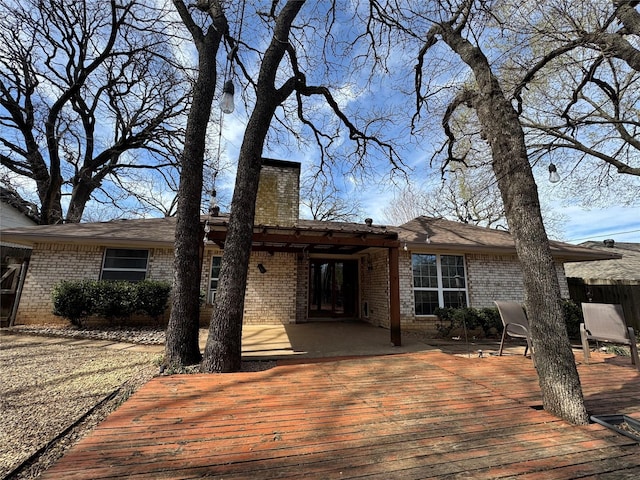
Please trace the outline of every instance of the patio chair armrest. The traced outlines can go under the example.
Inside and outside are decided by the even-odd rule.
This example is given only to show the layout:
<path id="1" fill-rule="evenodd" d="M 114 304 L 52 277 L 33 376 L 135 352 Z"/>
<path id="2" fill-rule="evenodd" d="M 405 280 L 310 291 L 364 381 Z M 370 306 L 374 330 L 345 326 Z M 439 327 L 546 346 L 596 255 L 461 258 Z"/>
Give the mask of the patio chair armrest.
<path id="1" fill-rule="evenodd" d="M 630 350 L 632 361 L 636 368 L 640 373 L 640 354 L 638 353 L 638 349 L 636 344 L 636 340 L 635 333 L 633 328 L 629 326 L 628 330 L 630 341 Z"/>
<path id="2" fill-rule="evenodd" d="M 580 323 L 580 334 L 582 338 L 583 334 L 585 338 L 592 338 L 593 336 L 591 332 L 591 331 L 586 328 L 585 323 Z"/>
<path id="3" fill-rule="evenodd" d="M 525 337 L 530 338 L 530 334 L 529 329 L 525 326 L 520 323 L 510 322 L 509 323 L 505 323 L 504 327 L 504 331 L 508 332 L 509 335 L 514 336 L 521 336 L 524 334 Z M 510 329 L 511 326 L 511 331 Z"/>
<path id="4" fill-rule="evenodd" d="M 525 330 L 525 331 L 527 330 L 526 326 L 523 325 L 519 323 L 511 322 L 509 322 L 505 324 L 505 328 L 509 327 L 510 326 L 516 326 Z"/>
<path id="5" fill-rule="evenodd" d="M 589 363 L 589 359 L 590 355 L 588 338 L 589 338 L 588 330 L 586 330 L 584 323 L 580 323 L 580 327 L 579 328 L 581 341 L 585 363 Z"/>

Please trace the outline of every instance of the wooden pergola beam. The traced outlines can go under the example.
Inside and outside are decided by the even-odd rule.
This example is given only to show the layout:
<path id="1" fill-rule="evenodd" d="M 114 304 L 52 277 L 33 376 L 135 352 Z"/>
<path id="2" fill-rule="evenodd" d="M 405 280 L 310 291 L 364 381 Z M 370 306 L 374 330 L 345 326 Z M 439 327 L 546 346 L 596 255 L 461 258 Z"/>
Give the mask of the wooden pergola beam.
<path id="1" fill-rule="evenodd" d="M 340 236 L 334 235 L 329 238 L 325 235 L 283 234 L 258 232 L 254 232 L 253 237 L 253 242 L 259 244 L 268 243 L 291 244 L 322 245 L 363 247 L 398 248 L 400 244 L 399 241 L 391 236 L 369 236 L 364 238 L 359 234 L 351 236 Z M 226 240 L 227 231 L 212 231 L 207 234 L 208 240 L 217 242 Z"/>

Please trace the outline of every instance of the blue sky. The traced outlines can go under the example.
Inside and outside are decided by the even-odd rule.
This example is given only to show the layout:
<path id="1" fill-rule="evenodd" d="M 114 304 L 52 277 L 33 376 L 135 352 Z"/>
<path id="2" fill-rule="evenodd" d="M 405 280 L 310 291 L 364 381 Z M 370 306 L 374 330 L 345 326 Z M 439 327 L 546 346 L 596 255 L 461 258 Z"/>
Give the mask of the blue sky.
<path id="1" fill-rule="evenodd" d="M 560 207 L 568 219 L 565 225 L 566 236 L 565 240 L 571 243 L 580 243 L 586 241 L 601 241 L 608 238 L 612 238 L 618 242 L 635 242 L 640 243 L 640 207 L 631 207 L 611 206 L 611 207 L 588 210 L 581 207 Z"/>
<path id="2" fill-rule="evenodd" d="M 536 178 L 542 195 L 547 199 L 551 198 L 547 208 L 563 218 L 561 225 L 562 235 L 554 238 L 572 243 L 580 243 L 586 241 L 601 241 L 607 238 L 612 238 L 618 242 L 640 242 L 640 206 L 629 206 L 617 205 L 613 196 L 610 205 L 593 206 L 589 208 L 580 205 L 580 201 L 560 197 L 554 191 L 554 186 L 549 184 L 543 168 L 543 174 Z M 348 175 L 342 174 L 336 175 L 337 181 L 341 183 L 341 189 L 346 197 L 360 202 L 363 208 L 363 217 L 372 217 L 377 224 L 392 223 L 385 217 L 384 208 L 393 197 L 394 190 L 386 175 L 384 160 L 378 160 L 376 172 L 362 182 L 353 180 Z M 223 127 L 223 142 L 225 153 L 231 162 L 237 157 L 237 152 L 241 143 L 246 114 L 241 108 L 231 115 L 226 116 Z M 310 169 L 317 160 L 317 153 L 312 149 L 294 152 L 272 145 L 264 156 L 302 162 L 303 170 Z M 414 152 L 412 159 L 405 161 L 415 169 L 414 178 L 419 176 L 423 177 L 429 169 L 426 167 L 427 159 L 419 152 Z M 219 185 L 223 198 L 230 199 L 233 186 L 233 172 L 229 172 Z M 640 182 L 639 178 L 631 178 L 632 182 Z M 439 172 L 433 170 L 432 175 L 438 176 Z"/>
<path id="3" fill-rule="evenodd" d="M 425 130 L 417 137 L 409 139 L 408 126 L 415 107 L 415 99 L 412 93 L 416 49 L 399 47 L 392 52 L 386 68 L 369 77 L 370 72 L 347 69 L 348 75 L 332 76 L 331 89 L 343 108 L 360 114 L 363 108 L 375 109 L 401 115 L 390 122 L 395 127 L 393 131 L 383 130 L 391 138 L 403 138 L 402 160 L 412 169 L 411 180 L 422 182 L 428 178 L 439 177 L 438 164 L 434 164 L 434 169 L 429 168 L 429 160 L 442 137 L 441 119 L 442 105 L 449 93 L 445 87 L 430 101 L 429 112 L 421 112 Z M 578 243 L 589 240 L 600 241 L 606 238 L 613 238 L 617 241 L 640 242 L 640 199 L 630 197 L 627 192 L 640 191 L 640 178 L 613 173 L 611 182 L 603 187 L 597 202 L 582 196 L 580 190 L 588 191 L 596 188 L 594 183 L 579 183 L 577 192 L 569 177 L 554 185 L 549 184 L 546 164 L 535 166 L 534 171 L 545 210 L 563 219 L 558 239 Z M 344 165 L 337 166 L 334 177 L 341 185 L 345 198 L 358 200 L 363 208 L 363 217 L 371 217 L 376 222 L 387 223 L 383 209 L 393 197 L 394 191 L 389 180 L 389 163 L 374 152 L 368 160 L 371 167 L 364 178 L 351 176 Z M 437 74 L 430 78 L 432 89 L 467 81 L 467 71 L 445 47 L 432 56 L 429 68 Z M 319 152 L 312 146 L 305 146 L 295 151 L 268 143 L 265 156 L 303 162 L 303 172 L 318 162 Z M 246 114 L 240 107 L 227 121 L 223 134 L 227 138 L 227 127 L 234 138 L 229 144 L 228 152 L 232 159 L 234 147 L 239 147 Z M 351 39 L 357 28 L 354 23 L 341 23 L 340 35 Z M 568 167 L 558 164 L 561 176 L 569 176 Z M 331 115 L 326 108 L 309 102 L 326 115 Z M 356 48 L 353 55 L 365 54 Z M 348 150 L 349 140 L 344 138 L 344 145 Z M 402 186 L 401 179 L 395 178 Z M 583 161 L 582 168 L 587 171 Z"/>
<path id="4" fill-rule="evenodd" d="M 423 112 L 422 120 L 426 130 L 414 139 L 408 136 L 409 123 L 415 107 L 415 100 L 411 92 L 416 49 L 396 49 L 386 63 L 386 68 L 376 72 L 353 70 L 349 61 L 335 57 L 323 65 L 313 53 L 300 60 L 311 84 L 325 83 L 324 74 L 329 80 L 331 91 L 341 106 L 356 118 L 373 110 L 385 122 L 381 123 L 382 133 L 404 144 L 401 150 L 402 159 L 412 170 L 410 177 L 416 182 L 439 177 L 438 164 L 429 169 L 429 159 L 442 134 L 438 112 L 448 93 L 444 87 L 439 96 L 431 98 L 430 113 Z M 564 181 L 557 187 L 549 187 L 544 166 L 539 167 L 535 171 L 539 188 L 546 208 L 563 217 L 562 235 L 559 239 L 576 243 L 588 240 L 599 241 L 609 237 L 619 241 L 640 242 L 640 200 L 624 198 L 620 190 L 612 189 L 603 193 L 604 199 L 596 204 L 574 196 L 568 187 L 563 192 Z M 333 178 L 338 183 L 345 198 L 361 203 L 364 217 L 372 217 L 376 223 L 390 223 L 382 211 L 395 194 L 389 176 L 389 162 L 371 149 L 367 158 L 370 167 L 360 175 L 353 175 L 348 168 L 348 162 L 337 163 L 333 169 Z M 236 112 L 223 116 L 221 161 L 231 166 L 217 181 L 216 188 L 223 206 L 228 205 L 233 190 L 234 170 L 248 115 L 239 99 L 244 86 L 236 75 Z M 321 157 L 316 146 L 312 144 L 298 145 L 290 138 L 288 142 L 269 142 L 263 155 L 267 157 L 302 162 L 303 174 L 312 170 Z M 443 57 L 429 67 L 438 72 L 430 79 L 434 88 L 466 81 L 465 71 L 451 54 L 440 50 Z M 337 22 L 332 27 L 338 29 L 328 42 L 334 42 L 334 47 L 344 46 L 343 41 L 354 38 L 357 27 L 354 22 Z M 318 120 L 328 126 L 335 126 L 335 118 L 323 102 L 306 99 Z M 352 145 L 343 131 L 342 136 L 336 144 L 336 157 L 345 159 Z M 257 37 L 263 47 L 268 38 L 263 31 L 253 31 L 247 21 L 243 33 L 245 40 Z M 239 53 L 254 74 L 260 64 L 249 53 L 240 49 Z M 216 156 L 218 133 L 212 128 L 210 136 L 209 153 Z M 350 53 L 355 57 L 366 58 L 368 53 L 363 44 L 358 44 Z M 635 183 L 635 189 L 640 191 L 640 178 L 625 176 L 622 186 Z M 322 10 L 326 5 L 310 2 L 304 7 L 307 11 Z M 218 107 L 215 103 L 211 122 L 218 123 L 220 116 Z M 183 46 L 178 50 L 187 60 L 190 46 Z M 347 3 L 343 16 L 351 13 Z M 324 28 L 325 22 L 320 18 L 318 25 Z M 219 77 L 218 93 L 224 79 Z M 211 182 L 205 182 L 205 189 L 211 188 Z M 166 193 L 158 192 L 157 197 L 162 198 Z M 306 38 L 299 38 L 300 43 L 305 44 Z M 232 32 L 237 28 L 232 19 Z M 204 209 L 209 202 L 206 198 L 203 203 Z M 396 177 L 400 187 L 403 179 Z M 278 128 L 274 120 L 271 128 Z M 584 189 L 594 188 L 585 184 Z"/>

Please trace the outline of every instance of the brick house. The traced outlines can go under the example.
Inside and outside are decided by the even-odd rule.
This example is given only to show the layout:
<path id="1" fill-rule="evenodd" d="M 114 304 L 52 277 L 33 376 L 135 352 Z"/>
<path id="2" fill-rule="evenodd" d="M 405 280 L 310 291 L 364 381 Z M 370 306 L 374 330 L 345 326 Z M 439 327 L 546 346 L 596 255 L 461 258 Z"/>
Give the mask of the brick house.
<path id="1" fill-rule="evenodd" d="M 479 308 L 493 305 L 493 300 L 522 300 L 524 296 L 522 276 L 510 233 L 439 219 L 420 217 L 399 227 L 376 225 L 368 218 L 364 223 L 326 222 L 298 219 L 300 163 L 264 159 L 261 173 L 243 319 L 246 324 L 287 324 L 323 320 L 358 319 L 390 329 L 392 343 L 400 344 L 400 329 L 435 330 L 435 307 L 466 305 Z M 50 295 L 53 285 L 62 279 L 172 279 L 173 244 L 176 218 L 156 218 L 93 223 L 29 227 L 1 231 L 4 239 L 32 246 L 33 253 L 16 319 L 17 324 L 60 322 L 51 312 Z M 200 284 L 206 295 L 205 307 L 201 309 L 201 324 L 208 325 L 228 223 L 227 215 L 202 216 L 203 245 Z M 608 253 L 556 242 L 551 242 L 563 296 L 569 298 L 563 264 L 567 262 L 614 258 Z"/>

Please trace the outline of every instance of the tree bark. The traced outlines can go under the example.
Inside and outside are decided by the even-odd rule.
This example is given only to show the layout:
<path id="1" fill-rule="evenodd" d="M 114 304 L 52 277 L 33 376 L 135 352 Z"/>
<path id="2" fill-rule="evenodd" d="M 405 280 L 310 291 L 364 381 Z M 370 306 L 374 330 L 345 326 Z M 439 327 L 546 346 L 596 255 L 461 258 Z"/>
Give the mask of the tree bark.
<path id="1" fill-rule="evenodd" d="M 575 424 L 587 424 L 588 420 L 579 378 L 564 321 L 559 283 L 541 215 L 537 188 L 529 162 L 523 132 L 517 113 L 509 102 L 492 72 L 488 60 L 479 48 L 474 46 L 449 25 L 438 25 L 435 30 L 449 46 L 473 70 L 479 92 L 473 102 L 484 133 L 492 149 L 493 168 L 503 200 L 511 234 L 514 240 L 524 279 L 525 299 L 542 395 L 543 405 L 546 410 Z"/>
<path id="2" fill-rule="evenodd" d="M 226 19 L 221 15 L 212 16 L 217 25 L 210 27 L 206 36 L 202 36 L 200 31 L 192 21 L 183 3 L 176 0 L 175 4 L 185 23 L 192 33 L 198 52 L 198 73 L 193 92 L 193 101 L 187 120 L 185 144 L 182 159 L 176 219 L 173 296 L 171 313 L 167 327 L 165 349 L 165 364 L 173 366 L 191 365 L 199 363 L 201 359 L 199 344 L 199 325 L 200 275 L 194 275 L 194 272 L 201 272 L 201 260 L 200 251 L 203 239 L 203 234 L 200 224 L 200 206 L 202 194 L 204 157 L 207 129 L 214 97 L 217 74 L 216 57 L 223 35 L 226 31 Z"/>
<path id="3" fill-rule="evenodd" d="M 289 79 L 278 90 L 275 86 L 278 69 L 288 47 L 288 38 L 292 23 L 305 1 L 289 0 L 278 15 L 273 36 L 260 68 L 256 94 L 256 105 L 250 117 L 241 146 L 227 235 L 222 258 L 218 289 L 216 293 L 213 313 L 201 368 L 204 372 L 237 372 L 241 366 L 241 345 L 243 314 L 247 275 L 252 242 L 256 200 L 265 139 L 277 107 L 293 92 L 296 79 Z"/>

